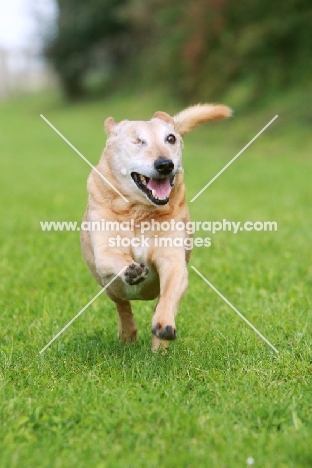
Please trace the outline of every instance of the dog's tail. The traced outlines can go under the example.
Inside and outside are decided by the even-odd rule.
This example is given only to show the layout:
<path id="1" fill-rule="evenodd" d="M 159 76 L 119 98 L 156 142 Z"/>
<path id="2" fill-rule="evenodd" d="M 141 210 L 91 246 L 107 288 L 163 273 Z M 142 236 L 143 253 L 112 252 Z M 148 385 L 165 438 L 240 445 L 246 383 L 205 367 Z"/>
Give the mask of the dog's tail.
<path id="1" fill-rule="evenodd" d="M 189 132 L 195 127 L 201 123 L 214 120 L 217 120 L 229 117 L 232 115 L 232 110 L 228 107 L 224 105 L 203 104 L 199 104 L 187 108 L 174 116 L 173 119 L 175 124 L 175 128 L 178 133 L 183 136 Z"/>

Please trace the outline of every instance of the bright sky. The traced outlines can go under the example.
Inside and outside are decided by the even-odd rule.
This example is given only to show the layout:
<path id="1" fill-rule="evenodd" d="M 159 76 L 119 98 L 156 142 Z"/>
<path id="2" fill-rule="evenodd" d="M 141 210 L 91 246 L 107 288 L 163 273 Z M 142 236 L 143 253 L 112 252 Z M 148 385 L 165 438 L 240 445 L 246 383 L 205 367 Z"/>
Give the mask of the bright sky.
<path id="1" fill-rule="evenodd" d="M 45 18 L 53 18 L 56 11 L 56 2 L 53 0 L 39 0 L 35 2 L 32 0 L 1 0 L 0 13 L 0 47 L 11 48 L 27 47 L 31 45 L 40 43 L 40 38 L 38 37 L 39 27 L 35 17 L 35 12 L 39 12 L 44 15 Z"/>

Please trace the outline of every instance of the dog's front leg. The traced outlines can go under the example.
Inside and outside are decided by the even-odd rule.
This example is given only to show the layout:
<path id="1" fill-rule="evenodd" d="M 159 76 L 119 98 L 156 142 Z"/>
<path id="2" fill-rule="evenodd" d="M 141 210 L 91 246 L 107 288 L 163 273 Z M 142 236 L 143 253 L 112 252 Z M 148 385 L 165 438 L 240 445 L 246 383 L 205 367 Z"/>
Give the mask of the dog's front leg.
<path id="1" fill-rule="evenodd" d="M 168 255 L 158 256 L 153 260 L 159 275 L 160 285 L 160 294 L 158 302 L 156 306 L 152 322 L 152 328 L 153 338 L 152 342 L 153 350 L 157 350 L 160 345 L 162 340 L 168 341 L 176 338 L 176 334 L 175 319 L 180 301 L 187 288 L 188 278 L 184 251 L 178 253 L 173 252 Z"/>
<path id="2" fill-rule="evenodd" d="M 90 231 L 90 250 L 93 250 L 94 266 L 97 278 L 99 278 L 99 282 L 104 286 L 114 276 L 118 275 L 123 282 L 130 285 L 136 285 L 144 281 L 148 273 L 148 269 L 144 264 L 135 262 L 130 254 L 129 250 L 110 246 L 111 233 L 101 232 L 96 231 L 94 232 Z M 118 285 L 118 281 L 115 281 L 110 289 L 114 289 Z M 113 236 L 114 234 L 113 240 L 118 235 L 114 231 Z M 92 253 L 90 255 L 92 258 Z"/>
<path id="3" fill-rule="evenodd" d="M 95 260 L 96 270 L 102 281 L 103 286 L 111 279 L 111 275 L 118 275 L 124 283 L 131 285 L 136 285 L 145 280 L 149 270 L 144 264 L 135 262 L 130 255 L 109 249 L 102 249 L 100 254 L 95 256 Z"/>

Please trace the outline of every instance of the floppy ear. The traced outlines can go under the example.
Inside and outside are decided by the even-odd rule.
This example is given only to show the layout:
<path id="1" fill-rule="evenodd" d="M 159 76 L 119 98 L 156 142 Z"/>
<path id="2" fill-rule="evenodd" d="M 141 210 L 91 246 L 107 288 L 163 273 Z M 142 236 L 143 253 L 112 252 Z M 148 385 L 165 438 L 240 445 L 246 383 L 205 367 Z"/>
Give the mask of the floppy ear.
<path id="1" fill-rule="evenodd" d="M 201 123 L 209 121 L 222 119 L 228 117 L 232 116 L 232 110 L 228 107 L 224 105 L 203 104 L 197 104 L 199 105 L 192 106 L 182 111 L 173 117 L 174 122 L 176 131 L 182 136 L 188 133 L 195 127 Z"/>
<path id="2" fill-rule="evenodd" d="M 116 124 L 113 118 L 114 117 L 109 117 L 105 120 L 104 125 L 105 132 L 107 133 L 108 136 L 112 131 L 113 129 Z"/>
<path id="3" fill-rule="evenodd" d="M 153 115 L 153 118 L 157 118 L 162 120 L 170 124 L 174 127 L 175 125 L 173 118 L 168 114 L 166 112 L 158 111 Z"/>

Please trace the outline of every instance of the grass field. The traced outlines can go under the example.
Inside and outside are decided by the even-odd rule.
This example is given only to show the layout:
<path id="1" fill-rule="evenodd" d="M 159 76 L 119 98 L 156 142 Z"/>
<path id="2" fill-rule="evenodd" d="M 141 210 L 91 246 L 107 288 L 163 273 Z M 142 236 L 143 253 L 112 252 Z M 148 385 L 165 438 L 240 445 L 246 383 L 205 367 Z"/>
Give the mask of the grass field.
<path id="1" fill-rule="evenodd" d="M 181 303 L 177 323 L 179 336 L 164 356 L 150 351 L 152 302 L 135 302 L 134 309 L 139 329 L 139 339 L 135 345 L 121 345 L 117 338 L 117 317 L 112 303 L 104 296 L 99 297 L 68 330 L 39 357 L 39 351 L 99 290 L 82 259 L 78 232 L 41 232 L 39 221 L 81 221 L 87 199 L 86 184 L 89 168 L 38 115 L 43 114 L 93 163 L 97 163 L 105 140 L 102 123 L 111 114 L 117 119 L 147 119 L 157 110 L 178 111 L 177 103 L 167 102 L 159 95 L 121 96 L 102 101 L 65 106 L 56 94 L 24 97 L 0 103 L 1 277 L 0 287 L 1 331 L 0 466 L 14 468 L 108 467 L 119 468 L 199 468 L 246 467 L 248 456 L 253 458 L 255 467 L 275 468 L 312 467 L 312 410 L 311 291 L 312 282 L 311 249 L 312 161 L 311 108 L 303 91 L 294 90 L 264 103 L 254 111 L 237 112 L 231 120 L 204 126 L 185 138 L 184 164 L 188 201 L 278 113 L 279 118 L 190 206 L 193 220 L 277 221 L 278 232 L 221 232 L 211 235 L 212 247 L 194 249 L 190 262 L 277 347 L 278 356 L 189 268 L 189 290 Z"/>

